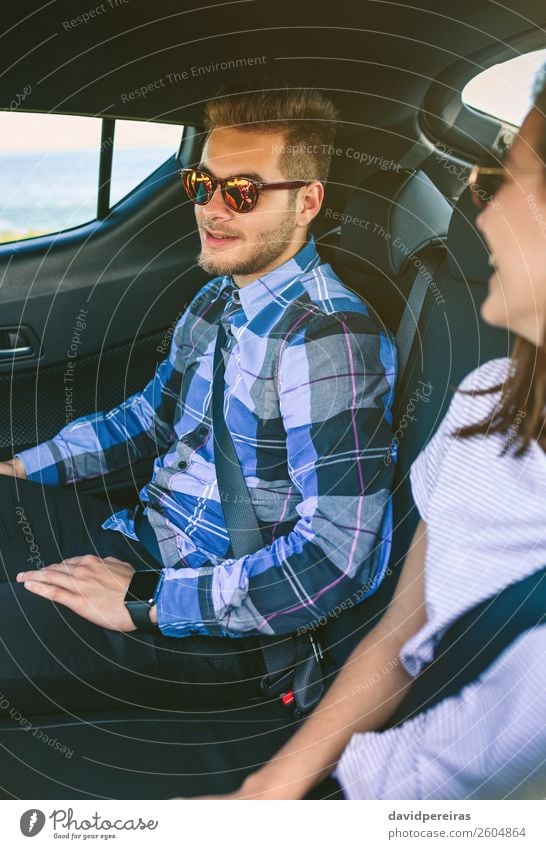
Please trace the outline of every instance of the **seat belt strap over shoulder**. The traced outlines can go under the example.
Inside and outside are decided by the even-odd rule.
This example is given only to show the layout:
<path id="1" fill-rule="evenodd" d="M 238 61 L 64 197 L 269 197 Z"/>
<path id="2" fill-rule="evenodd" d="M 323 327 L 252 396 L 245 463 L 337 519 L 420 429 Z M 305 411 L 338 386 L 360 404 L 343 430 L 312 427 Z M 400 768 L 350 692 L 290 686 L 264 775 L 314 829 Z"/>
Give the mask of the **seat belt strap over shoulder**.
<path id="1" fill-rule="evenodd" d="M 533 573 L 528 577 L 510 585 L 496 595 L 485 600 L 467 611 L 449 627 L 436 646 L 433 660 L 422 670 L 386 727 L 393 727 L 433 707 L 440 701 L 458 693 L 467 685 L 476 680 L 520 634 L 529 629 L 546 623 L 546 567 Z"/>
<path id="2" fill-rule="evenodd" d="M 396 336 L 396 342 L 398 354 L 398 388 L 401 385 L 415 341 L 419 334 L 419 324 L 430 283 L 439 267 L 442 260 L 438 259 L 429 264 L 422 262 L 413 283 L 401 317 Z"/>
<path id="3" fill-rule="evenodd" d="M 224 416 L 224 379 L 225 369 L 222 349 L 226 346 L 227 339 L 224 327 L 220 321 L 214 354 L 213 369 L 212 411 L 216 475 L 220 498 L 233 551 L 236 558 L 261 549 L 265 543 L 257 517 L 249 498 L 249 494 L 232 438 L 227 428 Z"/>
<path id="4" fill-rule="evenodd" d="M 225 330 L 220 319 L 213 362 L 212 413 L 216 474 L 218 487 L 226 524 L 235 558 L 239 558 L 259 550 L 266 544 L 254 509 L 231 435 L 228 430 L 224 415 L 224 379 L 225 369 L 223 352 L 227 339 Z M 324 683 L 321 665 L 322 653 L 319 642 L 311 632 L 302 634 L 259 638 L 266 674 L 261 683 L 263 692 L 272 696 L 279 696 L 283 704 L 294 718 L 299 718 L 309 712 L 320 699 L 324 690 Z"/>

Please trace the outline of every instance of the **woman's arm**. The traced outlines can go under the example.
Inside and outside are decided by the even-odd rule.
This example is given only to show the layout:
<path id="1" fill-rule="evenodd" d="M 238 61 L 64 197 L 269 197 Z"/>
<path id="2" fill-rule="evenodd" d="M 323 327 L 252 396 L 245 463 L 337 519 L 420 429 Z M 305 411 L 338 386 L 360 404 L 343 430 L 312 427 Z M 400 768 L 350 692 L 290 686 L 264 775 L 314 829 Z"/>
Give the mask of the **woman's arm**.
<path id="1" fill-rule="evenodd" d="M 426 525 L 420 521 L 409 549 L 393 599 L 382 619 L 354 650 L 325 696 L 296 734 L 264 767 L 247 778 L 239 791 L 226 798 L 283 799 L 303 798 L 314 785 L 331 773 L 353 733 L 380 729 L 402 701 L 413 680 L 405 670 L 399 660 L 400 647 L 422 627 L 426 620 L 424 600 L 424 563 L 426 544 Z M 377 672 L 384 670 L 377 684 Z"/>
<path id="2" fill-rule="evenodd" d="M 546 665 L 544 661 L 546 645 L 546 624 L 523 631 L 483 672 L 459 692 L 445 698 L 397 727 L 378 734 L 356 734 L 343 754 L 338 771 L 351 799 L 375 799 L 380 786 L 380 799 L 544 799 L 546 792 Z"/>

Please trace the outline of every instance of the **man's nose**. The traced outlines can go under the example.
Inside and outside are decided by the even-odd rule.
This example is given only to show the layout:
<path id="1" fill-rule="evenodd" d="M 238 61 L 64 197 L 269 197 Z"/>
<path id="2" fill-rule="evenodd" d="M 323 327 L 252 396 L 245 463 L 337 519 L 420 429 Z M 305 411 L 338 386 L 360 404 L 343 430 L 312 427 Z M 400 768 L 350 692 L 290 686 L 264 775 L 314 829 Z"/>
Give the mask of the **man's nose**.
<path id="1" fill-rule="evenodd" d="M 220 186 L 217 185 L 210 201 L 202 207 L 203 214 L 211 218 L 225 220 L 231 218 L 232 213 L 228 208 L 223 199 Z"/>

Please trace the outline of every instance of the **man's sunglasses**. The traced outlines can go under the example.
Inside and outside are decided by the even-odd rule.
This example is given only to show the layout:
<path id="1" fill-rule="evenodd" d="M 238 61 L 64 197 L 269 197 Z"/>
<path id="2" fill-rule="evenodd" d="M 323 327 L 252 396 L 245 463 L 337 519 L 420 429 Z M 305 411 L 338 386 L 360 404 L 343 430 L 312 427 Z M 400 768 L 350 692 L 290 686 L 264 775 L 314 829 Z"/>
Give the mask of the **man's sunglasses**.
<path id="1" fill-rule="evenodd" d="M 248 213 L 256 207 L 261 190 L 299 188 L 309 185 L 309 181 L 298 180 L 274 182 L 264 182 L 244 177 L 235 176 L 224 179 L 216 179 L 203 170 L 192 168 L 184 168 L 178 172 L 182 180 L 184 188 L 189 198 L 194 204 L 205 205 L 210 202 L 217 187 L 220 186 L 223 200 L 230 210 L 240 213 Z"/>
<path id="2" fill-rule="evenodd" d="M 508 165 L 495 166 L 495 167 L 483 164 L 475 164 L 468 179 L 468 184 L 471 190 L 472 199 L 475 205 L 480 209 L 484 209 L 498 191 L 509 175 L 513 174 L 536 173 L 540 169 L 529 169 L 513 167 Z"/>

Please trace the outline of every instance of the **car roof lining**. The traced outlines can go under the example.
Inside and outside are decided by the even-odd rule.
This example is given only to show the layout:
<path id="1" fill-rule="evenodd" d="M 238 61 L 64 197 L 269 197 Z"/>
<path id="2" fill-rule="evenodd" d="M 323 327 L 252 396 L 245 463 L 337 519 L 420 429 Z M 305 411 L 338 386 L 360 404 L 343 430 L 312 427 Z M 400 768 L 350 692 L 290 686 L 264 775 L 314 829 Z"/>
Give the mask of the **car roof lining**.
<path id="1" fill-rule="evenodd" d="M 494 45 L 509 52 L 509 45 L 546 20 L 546 11 L 537 0 L 521 0 L 517 12 L 494 3 L 477 4 L 472 0 L 461 0 L 455 13 L 447 0 L 424 0 L 419 8 L 402 3 L 340 0 L 334 4 L 261 0 L 238 0 L 196 8 L 185 0 L 157 0 L 152 4 L 126 4 L 112 0 L 112 9 L 84 23 L 77 20 L 89 12 L 89 0 L 59 0 L 40 9 L 27 0 L 3 9 L 3 33 L 0 37 L 5 72 L 0 76 L 0 109 L 9 109 L 16 94 L 30 85 L 32 89 L 20 109 L 201 125 L 204 102 L 216 96 L 221 84 L 245 91 L 282 81 L 321 88 L 335 100 L 344 129 L 358 130 L 368 115 L 378 127 L 399 124 L 419 110 L 430 84 L 455 63 L 474 64 L 476 55 Z"/>

